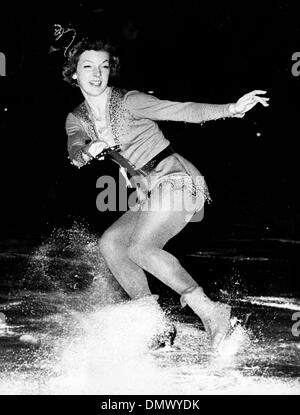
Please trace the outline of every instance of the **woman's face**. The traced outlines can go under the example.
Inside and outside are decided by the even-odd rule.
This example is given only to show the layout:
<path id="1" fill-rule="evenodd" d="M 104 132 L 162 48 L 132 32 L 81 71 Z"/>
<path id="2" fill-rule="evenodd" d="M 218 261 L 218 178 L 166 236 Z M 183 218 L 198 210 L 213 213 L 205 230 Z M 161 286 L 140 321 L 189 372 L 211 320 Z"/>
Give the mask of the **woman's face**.
<path id="1" fill-rule="evenodd" d="M 109 63 L 109 53 L 103 51 L 99 51 L 89 50 L 82 53 L 79 58 L 76 72 L 72 77 L 77 80 L 79 86 L 84 95 L 87 95 L 95 97 L 101 95 L 105 90 L 107 88 L 110 70 Z"/>

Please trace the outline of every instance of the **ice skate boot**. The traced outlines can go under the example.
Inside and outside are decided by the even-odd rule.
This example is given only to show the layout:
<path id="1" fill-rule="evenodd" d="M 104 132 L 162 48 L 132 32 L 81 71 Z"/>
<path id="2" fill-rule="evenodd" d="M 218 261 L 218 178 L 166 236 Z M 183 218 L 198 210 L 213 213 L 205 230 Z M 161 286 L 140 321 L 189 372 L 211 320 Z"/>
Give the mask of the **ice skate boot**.
<path id="1" fill-rule="evenodd" d="M 187 304 L 201 320 L 207 333 L 210 338 L 213 350 L 219 351 L 223 341 L 231 328 L 230 320 L 231 312 L 231 308 L 229 305 L 217 302 L 214 302 L 205 295 L 201 287 L 192 287 L 184 291 L 180 300 L 183 307 Z"/>

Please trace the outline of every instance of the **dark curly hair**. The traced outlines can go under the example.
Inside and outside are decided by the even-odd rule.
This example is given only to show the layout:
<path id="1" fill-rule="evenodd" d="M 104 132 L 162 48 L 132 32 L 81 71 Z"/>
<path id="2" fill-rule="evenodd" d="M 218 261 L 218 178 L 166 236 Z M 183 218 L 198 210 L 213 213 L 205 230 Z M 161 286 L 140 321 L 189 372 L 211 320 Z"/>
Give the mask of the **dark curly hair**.
<path id="1" fill-rule="evenodd" d="M 82 53 L 88 50 L 99 51 L 104 51 L 109 53 L 110 59 L 110 75 L 109 80 L 118 78 L 120 65 L 118 56 L 116 54 L 116 48 L 109 43 L 98 40 L 92 40 L 85 38 L 80 41 L 74 45 L 70 51 L 69 51 L 67 59 L 64 63 L 62 73 L 64 81 L 68 83 L 73 86 L 78 86 L 77 82 L 72 77 L 76 71 L 78 62 L 80 57 Z"/>

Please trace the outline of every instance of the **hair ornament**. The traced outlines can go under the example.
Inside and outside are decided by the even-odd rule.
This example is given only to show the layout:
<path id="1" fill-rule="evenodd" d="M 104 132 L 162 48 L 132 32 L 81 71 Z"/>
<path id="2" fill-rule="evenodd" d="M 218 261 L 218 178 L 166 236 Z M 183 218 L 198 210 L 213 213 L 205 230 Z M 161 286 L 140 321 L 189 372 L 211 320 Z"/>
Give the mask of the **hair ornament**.
<path id="1" fill-rule="evenodd" d="M 70 56 L 71 52 L 71 47 L 74 42 L 77 33 L 75 29 L 70 27 L 66 29 L 61 25 L 59 24 L 54 24 L 54 33 L 55 41 L 57 41 L 63 37 L 67 33 L 71 32 L 71 37 L 72 38 L 67 40 L 69 41 L 68 42 L 67 46 L 64 46 L 64 55 L 65 57 Z M 67 36 L 67 38 L 69 38 L 70 36 Z"/>

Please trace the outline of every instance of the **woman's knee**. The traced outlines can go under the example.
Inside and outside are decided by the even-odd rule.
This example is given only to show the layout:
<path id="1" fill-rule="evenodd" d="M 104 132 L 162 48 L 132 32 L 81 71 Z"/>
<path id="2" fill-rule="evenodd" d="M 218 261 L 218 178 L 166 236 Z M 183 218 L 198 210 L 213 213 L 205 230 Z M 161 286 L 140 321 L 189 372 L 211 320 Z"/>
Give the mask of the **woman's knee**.
<path id="1" fill-rule="evenodd" d="M 168 272 L 169 269 L 177 273 L 179 267 L 181 270 L 181 265 L 178 259 L 172 255 L 160 248 L 151 244 L 131 244 L 128 248 L 128 257 L 134 262 L 141 267 L 149 268 L 153 267 L 161 272 Z"/>
<path id="2" fill-rule="evenodd" d="M 153 243 L 133 241 L 128 247 L 127 250 L 127 254 L 130 259 L 135 262 L 139 264 L 149 262 L 147 261 L 155 262 L 156 258 L 160 257 L 160 253 L 164 251 L 160 248 L 160 247 L 153 244 Z"/>
<path id="3" fill-rule="evenodd" d="M 120 240 L 118 233 L 112 230 L 108 230 L 104 232 L 99 241 L 98 244 L 100 252 L 104 257 L 113 255 L 117 255 L 117 252 L 123 250 L 123 246 Z"/>

